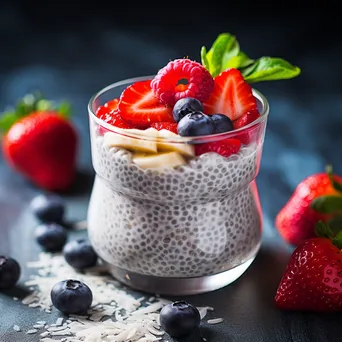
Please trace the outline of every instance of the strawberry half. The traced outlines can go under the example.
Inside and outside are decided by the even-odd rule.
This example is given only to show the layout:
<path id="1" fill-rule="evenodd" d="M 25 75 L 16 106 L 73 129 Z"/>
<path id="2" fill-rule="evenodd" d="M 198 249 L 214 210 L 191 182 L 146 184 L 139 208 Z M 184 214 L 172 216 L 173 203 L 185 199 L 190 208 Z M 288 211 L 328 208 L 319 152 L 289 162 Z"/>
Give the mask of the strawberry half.
<path id="1" fill-rule="evenodd" d="M 195 154 L 198 156 L 205 153 L 210 152 L 214 152 L 219 154 L 225 157 L 228 157 L 234 154 L 238 153 L 241 147 L 241 141 L 237 139 L 230 138 L 219 141 L 206 143 L 195 145 Z"/>
<path id="2" fill-rule="evenodd" d="M 244 79 L 240 71 L 234 68 L 230 68 L 222 72 L 214 78 L 215 86 L 208 100 L 204 102 L 204 112 L 207 114 L 212 114 L 219 113 L 227 115 L 232 121 L 239 119 L 243 115 L 248 112 L 257 110 L 257 102 L 252 92 L 252 88 Z"/>
<path id="3" fill-rule="evenodd" d="M 256 110 L 249 111 L 241 116 L 237 120 L 233 121 L 233 126 L 235 130 L 244 127 L 258 119 L 260 116 L 259 110 L 258 112 L 257 108 Z M 243 144 L 247 145 L 252 142 L 257 140 L 258 138 L 259 128 L 259 124 L 257 128 L 254 124 L 254 126 L 238 134 L 237 133 L 237 137 Z"/>
<path id="4" fill-rule="evenodd" d="M 151 87 L 151 80 L 137 82 L 129 86 L 122 92 L 118 106 L 118 110 L 121 116 L 124 120 L 137 127 L 142 128 L 150 127 L 151 124 L 157 122 L 174 122 L 172 114 L 172 109 L 160 103 L 158 99 L 155 95 Z"/>

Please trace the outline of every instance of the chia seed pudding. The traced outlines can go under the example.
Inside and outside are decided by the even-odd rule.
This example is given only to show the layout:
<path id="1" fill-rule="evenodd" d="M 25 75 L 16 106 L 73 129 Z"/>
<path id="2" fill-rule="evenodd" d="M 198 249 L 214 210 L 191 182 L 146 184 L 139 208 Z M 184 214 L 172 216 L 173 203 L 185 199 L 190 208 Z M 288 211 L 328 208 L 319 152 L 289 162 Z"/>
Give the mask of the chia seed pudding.
<path id="1" fill-rule="evenodd" d="M 226 271 L 254 258 L 260 246 L 262 231 L 260 205 L 255 180 L 258 170 L 261 153 L 262 143 L 253 143 L 242 147 L 238 153 L 226 158 L 212 151 L 190 159 L 187 164 L 172 168 L 150 169 L 142 169 L 132 161 L 132 153 L 124 149 L 108 146 L 103 136 L 98 135 L 92 127 L 92 156 L 96 177 L 89 206 L 88 219 L 89 237 L 97 253 L 107 262 L 120 268 L 139 274 L 163 277 L 200 277 Z"/>
<path id="2" fill-rule="evenodd" d="M 183 57 L 170 60 L 153 75 L 133 78 L 114 83 L 102 89 L 90 99 L 88 106 L 93 167 L 96 175 L 88 210 L 88 229 L 90 240 L 98 255 L 107 262 L 111 273 L 116 279 L 135 289 L 161 294 L 176 295 L 196 294 L 215 290 L 234 282 L 248 269 L 260 248 L 262 236 L 262 212 L 256 182 L 259 169 L 269 109 L 268 100 L 250 85 L 258 82 L 293 78 L 300 74 L 300 69 L 279 57 L 261 57 L 253 60 L 241 51 L 235 36 L 227 32 L 219 35 L 210 47 L 201 46 L 199 61 Z"/>

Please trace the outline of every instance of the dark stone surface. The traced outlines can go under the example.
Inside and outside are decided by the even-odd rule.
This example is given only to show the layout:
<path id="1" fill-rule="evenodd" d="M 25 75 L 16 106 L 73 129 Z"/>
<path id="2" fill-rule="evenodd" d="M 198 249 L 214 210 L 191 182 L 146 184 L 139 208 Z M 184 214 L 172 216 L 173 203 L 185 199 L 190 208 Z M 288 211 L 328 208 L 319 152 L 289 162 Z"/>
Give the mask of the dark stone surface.
<path id="1" fill-rule="evenodd" d="M 215 309 L 215 316 L 224 318 L 224 323 L 203 328 L 203 334 L 210 342 L 308 342 L 341 341 L 340 326 L 341 314 L 285 313 L 274 308 L 273 297 L 292 249 L 280 239 L 274 227 L 275 215 L 285 203 L 298 182 L 308 175 L 322 170 L 330 162 L 338 173 L 342 173 L 342 161 L 341 156 L 342 132 L 342 48 L 340 36 L 338 12 L 332 7 L 306 8 L 304 3 L 275 5 L 262 7 L 255 3 L 237 5 L 229 4 L 224 8 L 212 1 L 207 8 L 161 4 L 157 7 L 151 3 L 141 3 L 138 8 L 130 3 L 110 6 L 96 0 L 96 7 L 84 4 L 83 11 L 77 5 L 37 1 L 35 7 L 28 1 L 2 1 L 0 8 L 0 105 L 2 109 L 30 90 L 41 89 L 47 97 L 58 100 L 65 98 L 73 102 L 74 118 L 82 143 L 78 163 L 80 174 L 71 192 L 63 195 L 68 203 L 68 219 L 82 221 L 85 217 L 94 174 L 91 165 L 86 105 L 91 95 L 105 85 L 121 79 L 154 73 L 171 59 L 186 56 L 198 59 L 201 45 L 209 46 L 218 33 L 228 31 L 237 35 L 243 49 L 253 58 L 263 55 L 282 56 L 302 68 L 301 76 L 293 80 L 259 84 L 255 86 L 267 96 L 271 109 L 258 183 L 264 215 L 264 233 L 263 246 L 255 261 L 245 274 L 232 285 L 218 291 L 188 299 L 196 305 L 212 305 Z M 18 289 L 0 295 L 0 342 L 37 342 L 39 336 L 13 332 L 12 326 L 17 323 L 24 331 L 39 319 L 54 322 L 58 315 L 55 311 L 50 315 L 22 305 L 12 300 L 12 296 L 22 297 L 26 291 L 22 284 L 29 275 L 26 262 L 37 258 L 38 248 L 32 239 L 32 232 L 36 224 L 27 209 L 27 204 L 40 190 L 25 181 L 20 175 L 13 173 L 0 156 L 0 254 L 7 254 L 17 259 L 24 268 Z"/>

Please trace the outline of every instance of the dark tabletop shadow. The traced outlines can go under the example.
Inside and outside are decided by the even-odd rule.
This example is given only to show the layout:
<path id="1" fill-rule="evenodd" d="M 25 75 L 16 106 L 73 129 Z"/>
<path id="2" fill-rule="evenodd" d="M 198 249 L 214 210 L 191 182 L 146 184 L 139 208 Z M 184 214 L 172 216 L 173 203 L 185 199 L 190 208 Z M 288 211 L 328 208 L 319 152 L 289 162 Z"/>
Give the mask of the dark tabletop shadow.
<path id="1" fill-rule="evenodd" d="M 78 169 L 76 174 L 75 179 L 73 183 L 67 191 L 62 193 L 64 196 L 87 195 L 90 193 L 92 188 L 95 176 L 95 175 L 94 171 L 86 170 L 82 170 Z"/>
<path id="2" fill-rule="evenodd" d="M 17 284 L 17 285 L 10 289 L 4 290 L 1 291 L 1 293 L 8 297 L 14 298 L 18 298 L 18 300 L 22 300 L 23 299 L 31 293 L 33 291 L 31 291 L 26 287 L 20 284 Z"/>

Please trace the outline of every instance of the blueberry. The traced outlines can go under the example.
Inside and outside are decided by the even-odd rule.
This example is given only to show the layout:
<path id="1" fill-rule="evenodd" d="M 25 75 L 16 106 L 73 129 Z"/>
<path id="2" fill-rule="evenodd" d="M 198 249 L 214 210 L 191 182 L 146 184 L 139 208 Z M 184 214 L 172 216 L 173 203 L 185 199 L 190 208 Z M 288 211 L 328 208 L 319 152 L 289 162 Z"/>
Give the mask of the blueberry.
<path id="1" fill-rule="evenodd" d="M 63 255 L 67 263 L 71 266 L 78 269 L 82 269 L 91 267 L 95 265 L 98 257 L 90 243 L 83 239 L 71 241 L 64 246 L 63 251 Z"/>
<path id="2" fill-rule="evenodd" d="M 90 307 L 93 300 L 93 296 L 92 292 L 88 286 L 82 282 L 77 280 L 68 279 L 56 283 L 52 289 L 50 294 L 53 305 L 60 311 L 66 314 L 77 314 L 86 313 Z"/>
<path id="3" fill-rule="evenodd" d="M 0 289 L 8 289 L 12 287 L 16 284 L 19 279 L 21 273 L 21 269 L 20 266 L 17 261 L 12 258 L 7 257 L 3 256 L 0 256 Z"/>
<path id="4" fill-rule="evenodd" d="M 185 337 L 190 335 L 199 327 L 200 323 L 200 315 L 198 309 L 190 304 L 184 301 L 177 301 L 170 304 L 165 305 L 162 309 L 160 313 L 160 322 L 162 329 L 166 332 L 172 337 L 176 338 Z"/>
<path id="5" fill-rule="evenodd" d="M 31 202 L 31 209 L 33 213 L 40 221 L 49 223 L 53 222 L 62 223 L 65 212 L 65 204 L 62 198 L 56 195 L 51 194 L 47 195 L 41 194 L 34 198 Z"/>
<path id="6" fill-rule="evenodd" d="M 50 252 L 57 252 L 61 251 L 65 244 L 67 240 L 67 234 L 65 228 L 64 228 L 56 223 L 45 223 L 47 224 L 42 224 L 38 226 L 35 230 L 35 236 L 37 243 L 47 251 Z"/>
<path id="7" fill-rule="evenodd" d="M 223 114 L 214 114 L 210 116 L 212 117 L 210 118 L 214 121 L 215 127 L 215 133 L 221 133 L 228 132 L 234 129 L 232 120 L 227 116 Z"/>
<path id="8" fill-rule="evenodd" d="M 215 133 L 215 126 L 214 122 L 210 117 L 201 112 L 194 112 L 189 114 L 188 114 L 182 118 L 178 124 L 177 128 L 179 136 L 196 136 L 209 135 Z"/>
<path id="9" fill-rule="evenodd" d="M 174 119 L 177 123 L 186 115 L 192 112 L 197 112 L 195 111 L 203 112 L 203 106 L 201 102 L 195 98 L 187 97 L 188 98 L 183 98 L 177 101 L 174 106 L 173 109 L 173 115 Z"/>

